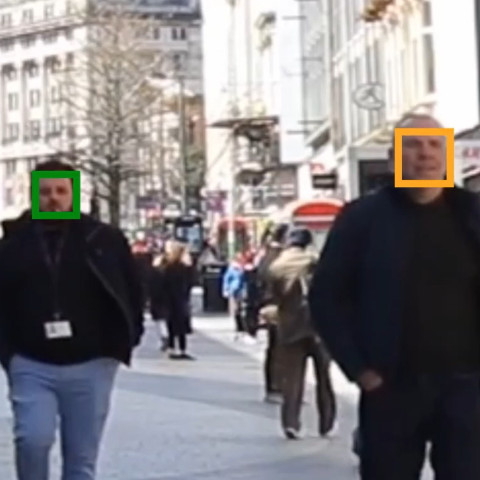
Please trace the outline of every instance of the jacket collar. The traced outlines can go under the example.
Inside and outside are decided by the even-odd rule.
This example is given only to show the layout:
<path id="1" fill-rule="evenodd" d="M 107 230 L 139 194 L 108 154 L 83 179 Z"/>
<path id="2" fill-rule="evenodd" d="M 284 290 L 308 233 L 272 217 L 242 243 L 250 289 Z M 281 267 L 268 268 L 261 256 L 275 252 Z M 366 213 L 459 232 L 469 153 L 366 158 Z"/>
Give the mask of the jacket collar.
<path id="1" fill-rule="evenodd" d="M 6 238 L 9 238 L 19 232 L 27 229 L 34 224 L 34 220 L 31 217 L 31 210 L 25 210 L 20 216 L 15 219 L 9 220 L 2 222 L 4 233 Z M 87 242 L 92 241 L 102 228 L 104 224 L 96 220 L 89 215 L 82 213 L 80 219 L 73 222 L 78 222 L 78 225 L 84 233 Z"/>

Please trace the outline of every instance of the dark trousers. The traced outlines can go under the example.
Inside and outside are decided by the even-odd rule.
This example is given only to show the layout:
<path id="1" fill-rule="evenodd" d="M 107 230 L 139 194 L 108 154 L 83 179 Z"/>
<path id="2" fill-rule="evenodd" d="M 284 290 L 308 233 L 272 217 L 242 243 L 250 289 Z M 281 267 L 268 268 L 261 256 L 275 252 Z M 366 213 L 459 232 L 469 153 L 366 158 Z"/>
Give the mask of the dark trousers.
<path id="1" fill-rule="evenodd" d="M 282 389 L 281 387 L 282 383 L 281 362 L 278 341 L 277 327 L 274 325 L 268 325 L 267 335 L 268 333 L 268 340 L 264 365 L 264 373 L 266 394 L 274 394 L 281 393 Z"/>
<path id="2" fill-rule="evenodd" d="M 180 351 L 185 352 L 187 348 L 187 339 L 186 335 L 175 335 L 171 333 L 169 333 L 168 342 L 168 348 L 172 350 L 176 348 L 177 343 L 180 350 Z"/>
<path id="3" fill-rule="evenodd" d="M 334 426 L 336 415 L 336 402 L 329 371 L 330 359 L 323 345 L 314 338 L 308 338 L 281 347 L 283 383 L 282 428 L 293 428 L 300 431 L 301 425 L 301 409 L 303 400 L 306 369 L 308 357 L 313 360 L 316 379 L 316 402 L 319 415 L 319 433 L 325 436 Z"/>
<path id="4" fill-rule="evenodd" d="M 378 391 L 362 394 L 360 401 L 361 463 L 361 480 L 419 480 L 426 455 L 427 444 L 431 443 L 430 459 L 436 480 L 480 480 L 480 374 L 466 375 L 420 376 L 387 381 Z"/>

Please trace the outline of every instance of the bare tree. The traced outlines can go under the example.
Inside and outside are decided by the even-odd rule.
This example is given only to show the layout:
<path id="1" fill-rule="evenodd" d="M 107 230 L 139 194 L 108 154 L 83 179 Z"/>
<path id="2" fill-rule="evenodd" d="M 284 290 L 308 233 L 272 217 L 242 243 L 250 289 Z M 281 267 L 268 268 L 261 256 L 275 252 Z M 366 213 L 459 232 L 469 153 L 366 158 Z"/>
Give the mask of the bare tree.
<path id="1" fill-rule="evenodd" d="M 156 20 L 142 18 L 119 4 L 96 3 L 90 5 L 86 11 L 78 14 L 84 33 L 84 37 L 73 67 L 67 69 L 62 97 L 68 128 L 68 146 L 64 148 L 79 168 L 91 177 L 94 188 L 100 199 L 107 202 L 111 223 L 119 226 L 122 201 L 122 189 L 128 179 L 149 174 L 148 165 L 141 165 L 138 160 L 138 151 L 143 148 L 154 150 L 163 146 L 152 147 L 153 136 L 142 128 L 156 108 L 161 92 L 149 84 L 150 79 L 163 74 L 165 70 L 165 58 L 153 42 L 149 43 L 149 36 L 159 25 Z"/>

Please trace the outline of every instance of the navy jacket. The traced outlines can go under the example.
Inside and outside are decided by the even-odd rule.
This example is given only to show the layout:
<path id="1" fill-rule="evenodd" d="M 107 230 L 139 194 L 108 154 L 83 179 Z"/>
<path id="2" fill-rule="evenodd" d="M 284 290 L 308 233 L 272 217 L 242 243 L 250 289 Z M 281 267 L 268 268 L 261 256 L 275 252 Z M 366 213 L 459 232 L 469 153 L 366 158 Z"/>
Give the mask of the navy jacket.
<path id="1" fill-rule="evenodd" d="M 411 228 L 409 210 L 404 206 L 405 198 L 399 190 L 392 187 L 385 187 L 376 193 L 356 200 L 347 205 L 338 216 L 329 234 L 314 276 L 310 293 L 310 304 L 313 321 L 335 360 L 349 379 L 354 382 L 364 369 L 373 369 L 387 375 L 394 372 L 398 365 L 401 334 L 401 311 L 404 285 L 408 279 L 406 273 Z M 477 195 L 460 188 L 445 189 L 446 199 L 451 205 L 460 224 L 473 239 L 480 255 L 480 202 Z"/>

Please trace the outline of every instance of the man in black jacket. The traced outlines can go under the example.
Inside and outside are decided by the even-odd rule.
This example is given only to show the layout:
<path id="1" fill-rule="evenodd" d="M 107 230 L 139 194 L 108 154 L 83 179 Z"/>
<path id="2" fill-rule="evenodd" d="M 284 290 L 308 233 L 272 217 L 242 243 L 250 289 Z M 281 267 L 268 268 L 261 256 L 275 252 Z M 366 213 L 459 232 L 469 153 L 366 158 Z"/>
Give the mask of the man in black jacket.
<path id="1" fill-rule="evenodd" d="M 114 380 L 120 362 L 129 364 L 133 348 L 139 344 L 143 331 L 141 286 L 127 241 L 119 230 L 86 216 L 78 220 L 32 220 L 30 211 L 15 221 L 4 224 L 5 236 L 0 243 L 0 358 L 8 376 L 14 420 L 17 476 L 19 480 L 49 480 L 49 454 L 54 441 L 57 417 L 60 417 L 63 460 L 62 479 L 67 480 L 94 480 L 97 456 Z M 67 178 L 40 179 L 39 202 L 41 211 L 68 211 L 72 209 L 72 181 Z M 51 171 L 73 170 L 70 166 L 57 161 L 50 161 L 38 166 L 36 170 Z"/>
<path id="2" fill-rule="evenodd" d="M 419 480 L 425 458 L 426 445 L 431 443 L 431 464 L 439 480 L 476 480 L 480 478 L 480 208 L 477 196 L 460 188 L 423 188 L 411 189 L 387 187 L 376 193 L 353 202 L 339 215 L 330 233 L 317 268 L 310 294 L 312 314 L 321 335 L 333 356 L 350 380 L 357 383 L 361 390 L 359 409 L 361 444 L 361 475 L 363 480 Z M 445 144 L 442 137 L 419 135 L 402 138 L 403 179 L 442 179 L 445 175 Z M 439 122 L 426 115 L 408 115 L 396 126 L 404 128 L 439 128 Z"/>

